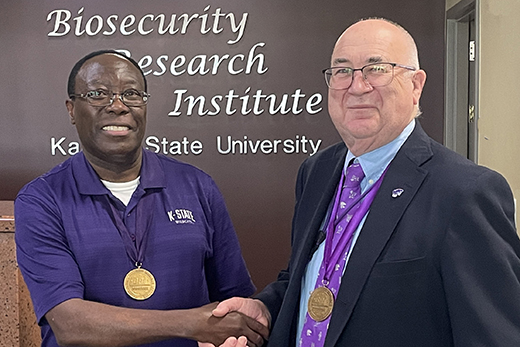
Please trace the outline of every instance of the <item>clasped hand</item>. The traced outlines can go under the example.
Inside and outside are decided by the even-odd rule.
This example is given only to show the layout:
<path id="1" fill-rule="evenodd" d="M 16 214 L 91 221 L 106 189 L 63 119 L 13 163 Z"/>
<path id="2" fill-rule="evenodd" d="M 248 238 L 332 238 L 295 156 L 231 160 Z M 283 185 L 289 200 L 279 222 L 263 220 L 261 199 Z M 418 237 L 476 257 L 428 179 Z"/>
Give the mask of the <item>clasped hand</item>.
<path id="1" fill-rule="evenodd" d="M 256 301 L 258 300 L 239 298 L 233 298 L 220 303 L 217 307 L 217 303 L 213 303 L 200 307 L 201 318 L 203 324 L 197 325 L 201 328 L 195 331 L 193 338 L 201 343 L 198 345 L 202 347 L 211 346 L 230 347 L 245 346 L 258 347 L 262 346 L 267 339 L 269 334 L 269 320 L 262 310 L 256 308 L 255 304 L 251 305 L 250 301 Z"/>

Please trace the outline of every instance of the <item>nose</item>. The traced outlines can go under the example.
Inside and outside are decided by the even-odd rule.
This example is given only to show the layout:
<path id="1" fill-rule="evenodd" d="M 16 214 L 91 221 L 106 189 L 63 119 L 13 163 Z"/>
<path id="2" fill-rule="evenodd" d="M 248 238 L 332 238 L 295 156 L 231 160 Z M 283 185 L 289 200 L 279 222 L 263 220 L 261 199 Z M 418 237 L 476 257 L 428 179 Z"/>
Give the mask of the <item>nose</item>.
<path id="1" fill-rule="evenodd" d="M 111 99 L 111 103 L 106 108 L 112 110 L 118 113 L 123 112 L 121 111 L 125 112 L 129 110 L 128 106 L 124 103 L 122 99 L 122 95 L 118 94 L 119 93 L 114 93 Z"/>
<path id="2" fill-rule="evenodd" d="M 374 89 L 373 88 L 368 82 L 365 78 L 362 72 L 358 70 L 358 71 L 354 71 L 351 84 L 348 90 L 350 93 L 355 94 L 361 94 L 369 92 Z M 359 74 L 355 74 L 358 73 L 359 72 Z"/>

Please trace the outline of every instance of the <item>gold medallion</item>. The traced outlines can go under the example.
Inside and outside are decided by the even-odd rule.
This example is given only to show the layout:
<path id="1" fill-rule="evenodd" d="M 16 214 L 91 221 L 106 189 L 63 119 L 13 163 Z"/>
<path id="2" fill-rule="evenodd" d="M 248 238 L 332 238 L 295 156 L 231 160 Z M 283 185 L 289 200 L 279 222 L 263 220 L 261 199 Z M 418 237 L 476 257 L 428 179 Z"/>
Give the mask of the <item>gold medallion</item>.
<path id="1" fill-rule="evenodd" d="M 317 322 L 323 321 L 329 317 L 332 312 L 334 305 L 334 297 L 332 292 L 326 287 L 322 286 L 315 289 L 311 294 L 308 301 L 308 312 L 311 318 Z"/>
<path id="2" fill-rule="evenodd" d="M 127 294 L 132 298 L 136 300 L 143 300 L 147 299 L 152 296 L 156 288 L 156 284 L 154 276 L 148 271 L 144 269 L 139 267 L 128 272 L 124 280 L 124 287 Z"/>

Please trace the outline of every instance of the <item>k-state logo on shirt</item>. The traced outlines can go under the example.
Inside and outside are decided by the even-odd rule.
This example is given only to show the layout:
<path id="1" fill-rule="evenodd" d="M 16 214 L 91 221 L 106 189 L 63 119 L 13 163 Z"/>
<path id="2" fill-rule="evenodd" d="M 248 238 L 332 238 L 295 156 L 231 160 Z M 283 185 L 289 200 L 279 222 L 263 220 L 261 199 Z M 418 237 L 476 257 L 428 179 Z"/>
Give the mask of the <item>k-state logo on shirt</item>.
<path id="1" fill-rule="evenodd" d="M 174 209 L 176 210 L 169 211 L 167 212 L 170 222 L 174 222 L 177 224 L 193 224 L 196 222 L 194 216 L 193 217 L 193 212 L 187 209 Z"/>

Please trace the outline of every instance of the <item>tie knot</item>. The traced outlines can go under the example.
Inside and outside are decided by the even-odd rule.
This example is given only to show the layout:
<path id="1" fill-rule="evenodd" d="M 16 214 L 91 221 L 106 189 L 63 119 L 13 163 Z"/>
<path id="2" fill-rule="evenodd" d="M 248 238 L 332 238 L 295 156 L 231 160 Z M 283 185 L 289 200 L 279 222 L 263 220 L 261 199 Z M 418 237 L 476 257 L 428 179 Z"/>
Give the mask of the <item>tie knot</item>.
<path id="1" fill-rule="evenodd" d="M 344 186 L 347 187 L 354 187 L 359 186 L 365 175 L 361 166 L 359 163 L 353 163 L 347 167 L 346 173 L 346 177 Z"/>

